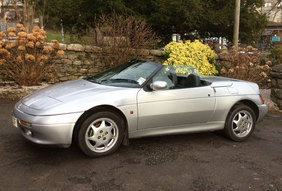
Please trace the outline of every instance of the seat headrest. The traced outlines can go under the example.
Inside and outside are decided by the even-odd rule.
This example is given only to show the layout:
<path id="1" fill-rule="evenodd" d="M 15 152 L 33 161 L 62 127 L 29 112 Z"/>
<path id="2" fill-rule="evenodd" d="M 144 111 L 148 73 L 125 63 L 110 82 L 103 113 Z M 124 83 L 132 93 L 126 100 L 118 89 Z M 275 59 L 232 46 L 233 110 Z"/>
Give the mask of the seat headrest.
<path id="1" fill-rule="evenodd" d="M 199 87 L 201 83 L 200 77 L 198 75 L 194 74 L 191 74 L 185 79 L 184 84 L 186 87 Z"/>

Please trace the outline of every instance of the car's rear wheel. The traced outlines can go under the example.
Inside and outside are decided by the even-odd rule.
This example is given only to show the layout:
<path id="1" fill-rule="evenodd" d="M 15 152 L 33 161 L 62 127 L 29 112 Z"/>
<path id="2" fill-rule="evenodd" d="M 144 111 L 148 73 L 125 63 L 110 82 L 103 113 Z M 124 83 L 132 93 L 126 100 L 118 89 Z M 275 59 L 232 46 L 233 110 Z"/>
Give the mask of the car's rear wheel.
<path id="1" fill-rule="evenodd" d="M 236 105 L 235 105 L 229 113 L 227 117 L 224 130 L 226 135 L 231 139 L 235 141 L 243 141 L 247 139 L 252 133 L 254 131 L 255 125 L 255 114 L 253 110 L 248 106 L 240 104 Z"/>
<path id="2" fill-rule="evenodd" d="M 117 150 L 120 145 L 122 141 L 123 131 L 122 122 L 118 115 L 114 113 L 106 111 L 101 111 L 93 114 L 84 121 L 81 126 L 77 134 L 78 144 L 81 150 L 87 155 L 91 157 L 95 157 L 102 156 L 113 153 Z"/>

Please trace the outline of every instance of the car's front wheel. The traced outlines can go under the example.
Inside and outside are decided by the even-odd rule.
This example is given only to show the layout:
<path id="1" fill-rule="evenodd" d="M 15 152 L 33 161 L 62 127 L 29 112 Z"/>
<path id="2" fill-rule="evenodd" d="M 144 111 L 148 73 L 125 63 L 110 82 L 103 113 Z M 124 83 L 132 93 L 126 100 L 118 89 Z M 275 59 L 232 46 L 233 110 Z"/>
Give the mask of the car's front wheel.
<path id="1" fill-rule="evenodd" d="M 240 104 L 236 105 L 235 105 L 229 113 L 227 117 L 224 130 L 226 135 L 231 139 L 235 141 L 243 141 L 247 139 L 252 133 L 254 131 L 255 125 L 255 114 L 253 110 L 248 106 Z"/>
<path id="2" fill-rule="evenodd" d="M 87 155 L 91 157 L 95 157 L 107 155 L 112 153 L 117 150 L 120 145 L 122 141 L 123 131 L 122 122 L 118 115 L 114 113 L 106 111 L 101 111 L 93 114 L 84 121 L 81 126 L 79 130 L 77 135 L 78 140 L 78 144 L 81 150 Z"/>

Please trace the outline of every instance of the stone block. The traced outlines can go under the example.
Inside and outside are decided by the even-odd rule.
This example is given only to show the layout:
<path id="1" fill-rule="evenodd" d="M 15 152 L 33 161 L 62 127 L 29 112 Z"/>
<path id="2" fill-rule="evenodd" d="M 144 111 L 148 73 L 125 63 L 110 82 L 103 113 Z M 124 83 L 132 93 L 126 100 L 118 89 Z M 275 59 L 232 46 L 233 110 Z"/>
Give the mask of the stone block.
<path id="1" fill-rule="evenodd" d="M 134 49 L 131 48 L 127 50 L 128 54 L 133 55 L 135 55 L 137 51 L 138 50 Z"/>
<path id="2" fill-rule="evenodd" d="M 273 71 L 270 71 L 270 76 L 273 78 L 278 78 L 282 79 L 282 71 L 281 73 Z"/>
<path id="3" fill-rule="evenodd" d="M 277 64 L 279 65 L 274 65 L 276 66 L 272 67 L 272 71 L 277 72 L 282 74 L 282 64 Z"/>
<path id="4" fill-rule="evenodd" d="M 150 54 L 153 56 L 158 56 L 159 57 L 163 56 L 163 51 L 159 50 L 150 50 Z"/>
<path id="5" fill-rule="evenodd" d="M 74 80 L 78 79 L 78 77 L 73 75 L 69 76 L 68 75 L 68 80 Z"/>
<path id="6" fill-rule="evenodd" d="M 57 71 L 56 76 L 60 78 L 61 77 L 65 76 L 65 73 L 62 73 L 58 72 Z"/>
<path id="7" fill-rule="evenodd" d="M 76 54 L 69 53 L 67 56 L 68 59 L 73 60 L 77 59 L 78 55 Z"/>
<path id="8" fill-rule="evenodd" d="M 91 46 L 87 45 L 86 47 L 85 45 L 85 52 L 93 52 L 98 53 L 102 52 L 102 48 L 95 46 Z"/>
<path id="9" fill-rule="evenodd" d="M 89 71 L 88 70 L 83 68 L 83 69 L 78 70 L 80 71 L 80 73 L 85 74 Z"/>
<path id="10" fill-rule="evenodd" d="M 60 43 L 60 50 L 66 50 L 67 49 L 67 45 L 65 44 Z"/>
<path id="11" fill-rule="evenodd" d="M 154 61 L 155 59 L 155 57 L 153 56 L 148 56 L 144 57 L 145 60 L 150 61 Z"/>
<path id="12" fill-rule="evenodd" d="M 82 63 L 85 65 L 87 65 L 87 66 L 92 64 L 92 62 L 88 60 L 86 60 Z"/>
<path id="13" fill-rule="evenodd" d="M 42 45 L 53 46 L 53 43 L 49 42 L 46 42 Z"/>
<path id="14" fill-rule="evenodd" d="M 71 44 L 67 45 L 67 50 L 76 51 L 77 51 L 81 52 L 85 50 L 85 47 L 83 45 L 79 44 Z"/>
<path id="15" fill-rule="evenodd" d="M 282 79 L 276 79 L 277 81 L 276 87 L 282 89 Z"/>
<path id="16" fill-rule="evenodd" d="M 78 68 L 70 66 L 66 67 L 65 67 L 63 71 L 64 71 L 65 74 L 69 74 L 70 75 L 75 74 L 78 69 Z"/>
<path id="17" fill-rule="evenodd" d="M 279 99 L 271 94 L 271 100 L 275 103 L 276 103 L 279 109 L 282 110 L 282 99 Z"/>
<path id="18" fill-rule="evenodd" d="M 230 59 L 230 55 L 229 54 L 225 52 L 226 53 L 222 53 L 218 55 L 217 60 L 224 61 L 229 61 Z"/>
<path id="19" fill-rule="evenodd" d="M 139 49 L 141 50 L 137 50 L 137 54 L 143 56 L 148 56 L 150 54 L 149 50 L 145 49 Z"/>
<path id="20" fill-rule="evenodd" d="M 276 103 L 278 102 L 278 98 L 273 94 L 272 93 L 272 89 L 271 91 L 271 95 L 270 96 L 272 101 Z"/>
<path id="21" fill-rule="evenodd" d="M 78 66 L 82 65 L 82 61 L 74 61 L 73 64 L 77 66 Z"/>
<path id="22" fill-rule="evenodd" d="M 61 50 L 66 50 L 67 49 L 67 45 L 62 43 L 59 43 L 60 47 L 58 48 Z M 48 42 L 44 43 L 44 44 L 49 46 L 53 46 L 54 43 Z"/>
<path id="23" fill-rule="evenodd" d="M 72 65 L 73 61 L 72 63 L 72 60 L 68 59 L 65 59 L 62 65 L 62 66 L 71 65 Z"/>
<path id="24" fill-rule="evenodd" d="M 59 80 L 62 81 L 67 81 L 68 79 L 68 77 L 66 76 L 62 76 L 64 77 L 60 77 Z"/>
<path id="25" fill-rule="evenodd" d="M 273 87 L 277 87 L 277 79 L 273 78 L 271 80 L 271 86 Z"/>
<path id="26" fill-rule="evenodd" d="M 282 89 L 272 88 L 271 91 L 271 95 L 275 96 L 277 98 L 282 100 Z"/>
<path id="27" fill-rule="evenodd" d="M 277 79 L 277 84 L 282 85 L 282 79 Z"/>
<path id="28" fill-rule="evenodd" d="M 52 63 L 56 65 L 60 65 L 63 61 L 60 59 L 54 59 L 50 61 L 52 62 Z"/>
<path id="29" fill-rule="evenodd" d="M 92 59 L 97 59 L 99 57 L 95 54 L 91 54 L 90 57 L 89 55 L 90 59 L 94 60 Z"/>
<path id="30" fill-rule="evenodd" d="M 89 73 L 93 74 L 98 73 L 98 69 L 96 67 L 94 68 L 89 69 Z"/>
<path id="31" fill-rule="evenodd" d="M 113 51 L 111 47 L 103 47 L 102 51 L 105 53 L 112 53 L 112 51 Z"/>

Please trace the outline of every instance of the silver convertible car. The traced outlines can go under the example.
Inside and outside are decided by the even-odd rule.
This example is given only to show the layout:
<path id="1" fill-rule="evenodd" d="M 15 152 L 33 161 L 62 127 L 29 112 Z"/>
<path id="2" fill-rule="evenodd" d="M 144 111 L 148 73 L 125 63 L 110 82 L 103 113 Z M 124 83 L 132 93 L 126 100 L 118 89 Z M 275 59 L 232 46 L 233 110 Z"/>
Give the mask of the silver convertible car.
<path id="1" fill-rule="evenodd" d="M 115 152 L 121 144 L 128 144 L 128 139 L 151 136 L 223 130 L 228 137 L 235 141 L 243 141 L 251 135 L 257 122 L 261 121 L 268 111 L 260 94 L 258 84 L 234 79 L 219 77 L 202 77 L 195 68 L 186 66 L 167 66 L 148 61 L 132 60 L 111 70 L 81 79 L 66 82 L 50 86 L 25 97 L 15 105 L 12 115 L 13 125 L 19 129 L 24 137 L 34 143 L 45 145 L 56 145 L 68 147 L 74 140 L 86 155 L 93 157 L 106 155 Z"/>

